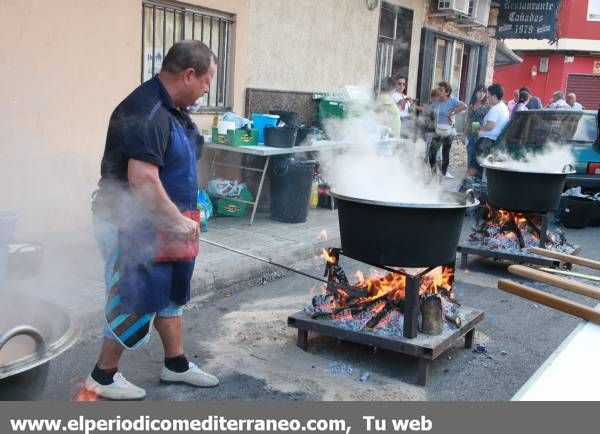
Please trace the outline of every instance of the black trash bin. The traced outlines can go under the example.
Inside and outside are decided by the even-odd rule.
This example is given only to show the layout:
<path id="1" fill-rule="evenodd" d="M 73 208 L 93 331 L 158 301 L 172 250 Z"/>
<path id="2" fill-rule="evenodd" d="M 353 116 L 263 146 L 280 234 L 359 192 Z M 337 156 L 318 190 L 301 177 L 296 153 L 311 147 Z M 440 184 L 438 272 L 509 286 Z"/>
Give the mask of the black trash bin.
<path id="1" fill-rule="evenodd" d="M 289 158 L 281 158 L 274 161 L 270 172 L 271 182 L 271 219 L 287 223 L 301 223 L 306 222 L 312 183 L 316 162 L 311 160 L 307 161 L 296 160 Z"/>
<path id="2" fill-rule="evenodd" d="M 600 226 L 600 198 L 594 200 L 594 204 L 592 213 L 588 225 L 591 226 Z"/>
<path id="3" fill-rule="evenodd" d="M 564 226 L 568 228 L 581 229 L 587 226 L 592 214 L 594 207 L 594 203 L 593 199 L 586 197 L 568 196 L 564 202 L 564 207 L 561 211 L 561 219 Z"/>

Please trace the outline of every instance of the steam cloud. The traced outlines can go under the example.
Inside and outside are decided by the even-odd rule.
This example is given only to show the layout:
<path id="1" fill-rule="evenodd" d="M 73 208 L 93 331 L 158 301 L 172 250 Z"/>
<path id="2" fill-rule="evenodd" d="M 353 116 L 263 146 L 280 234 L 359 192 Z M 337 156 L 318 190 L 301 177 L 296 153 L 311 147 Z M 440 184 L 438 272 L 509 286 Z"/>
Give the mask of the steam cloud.
<path id="1" fill-rule="evenodd" d="M 431 173 L 425 162 L 426 143 L 422 140 L 404 140 L 396 152 L 381 144 L 381 121 L 373 110 L 369 110 L 356 118 L 328 120 L 323 127 L 331 139 L 350 142 L 352 145 L 341 153 L 322 153 L 320 160 L 322 172 L 334 191 L 340 194 L 360 198 L 391 202 L 429 204 L 438 203 L 443 200 L 443 190 L 440 184 L 432 180 Z"/>
<path id="2" fill-rule="evenodd" d="M 543 151 L 529 151 L 521 158 L 517 159 L 508 153 L 500 151 L 493 154 L 495 162 L 491 165 L 524 171 L 552 173 L 561 173 L 565 165 L 574 163 L 575 159 L 570 146 L 559 145 L 554 143 L 549 143 L 543 147 Z"/>

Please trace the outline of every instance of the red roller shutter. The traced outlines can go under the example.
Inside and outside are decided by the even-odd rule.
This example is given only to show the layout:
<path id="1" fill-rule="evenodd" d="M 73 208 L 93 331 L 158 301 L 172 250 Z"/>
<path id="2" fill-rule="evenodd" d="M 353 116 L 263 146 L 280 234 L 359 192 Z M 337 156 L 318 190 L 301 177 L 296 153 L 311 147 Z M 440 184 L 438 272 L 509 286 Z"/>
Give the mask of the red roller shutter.
<path id="1" fill-rule="evenodd" d="M 584 109 L 595 110 L 600 107 L 600 75 L 591 75 L 569 74 L 567 82 L 567 93 L 575 93 L 577 98 L 577 102 L 583 105 Z"/>

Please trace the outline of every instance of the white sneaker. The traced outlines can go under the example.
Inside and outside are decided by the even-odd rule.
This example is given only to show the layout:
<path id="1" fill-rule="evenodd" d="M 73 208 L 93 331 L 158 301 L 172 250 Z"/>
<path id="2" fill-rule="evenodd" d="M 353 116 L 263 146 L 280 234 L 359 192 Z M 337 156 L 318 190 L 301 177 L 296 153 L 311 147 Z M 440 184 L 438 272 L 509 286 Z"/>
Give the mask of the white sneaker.
<path id="1" fill-rule="evenodd" d="M 113 383 L 106 385 L 102 385 L 94 380 L 90 375 L 86 380 L 84 385 L 85 389 L 96 394 L 101 397 L 112 400 L 139 400 L 144 399 L 146 395 L 146 391 L 130 382 L 119 372 L 116 372 L 113 378 Z"/>
<path id="2" fill-rule="evenodd" d="M 216 387 L 219 383 L 219 379 L 212 375 L 201 370 L 198 366 L 191 362 L 189 362 L 189 367 L 187 371 L 179 373 L 172 371 L 164 366 L 163 367 L 160 376 L 161 382 L 170 383 L 183 383 L 198 387 Z"/>
<path id="3" fill-rule="evenodd" d="M 456 178 L 449 172 L 447 172 L 445 176 L 445 178 L 452 179 Z"/>

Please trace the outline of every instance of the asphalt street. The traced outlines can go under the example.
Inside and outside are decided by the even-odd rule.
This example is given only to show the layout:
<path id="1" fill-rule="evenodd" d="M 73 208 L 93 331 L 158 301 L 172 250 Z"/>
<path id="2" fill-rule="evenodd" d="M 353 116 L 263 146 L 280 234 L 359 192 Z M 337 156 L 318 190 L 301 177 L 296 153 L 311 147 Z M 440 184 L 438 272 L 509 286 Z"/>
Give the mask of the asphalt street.
<path id="1" fill-rule="evenodd" d="M 509 400 L 581 320 L 495 289 L 497 278 L 508 276 L 505 264 L 471 258 L 467 271 L 457 270 L 455 290 L 460 303 L 485 311 L 485 319 L 476 330 L 475 343 L 485 345 L 485 353 L 464 349 L 462 340 L 433 362 L 430 385 L 424 387 L 415 385 L 417 363 L 414 359 L 400 354 L 328 338 L 310 335 L 308 353 L 296 347 L 296 330 L 287 326 L 287 317 L 310 303 L 312 296 L 322 290 L 319 284 L 301 276 L 280 273 L 265 275 L 262 279 L 219 290 L 195 299 L 185 310 L 185 344 L 188 358 L 221 378 L 221 385 L 211 389 L 200 389 L 179 385 L 161 385 L 158 380 L 163 357 L 159 338 L 156 332 L 147 346 L 125 354 L 120 369 L 128 379 L 146 389 L 150 400 L 215 400 L 230 399 L 323 400 Z M 74 347 L 52 363 L 46 389 L 40 400 L 69 400 L 77 397 L 84 379 L 94 365 L 100 343 L 101 312 L 85 317 L 82 336 Z M 565 230 L 570 241 L 582 245 L 582 256 L 600 259 L 600 227 L 581 230 Z M 305 272 L 322 275 L 324 265 L 319 257 L 293 264 Z M 545 288 L 550 292 L 593 306 L 596 301 L 557 289 Z M 473 221 L 465 220 L 464 237 Z M 350 263 L 345 271 L 350 275 L 355 267 Z M 576 271 L 590 272 L 582 267 L 575 267 Z"/>

